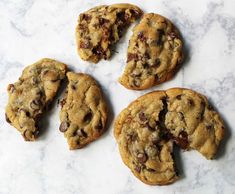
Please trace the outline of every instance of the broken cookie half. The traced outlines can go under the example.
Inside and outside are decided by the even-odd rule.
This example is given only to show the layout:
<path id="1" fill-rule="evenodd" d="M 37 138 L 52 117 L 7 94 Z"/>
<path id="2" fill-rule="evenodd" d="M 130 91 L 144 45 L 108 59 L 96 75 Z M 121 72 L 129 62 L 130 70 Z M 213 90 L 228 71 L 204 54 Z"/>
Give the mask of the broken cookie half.
<path id="1" fill-rule="evenodd" d="M 186 150 L 195 149 L 208 159 L 212 159 L 215 155 L 220 142 L 222 140 L 224 132 L 224 124 L 218 113 L 209 105 L 208 100 L 202 95 L 191 90 L 180 88 L 175 88 L 164 91 L 158 91 L 152 92 L 140 97 L 132 103 L 120 113 L 115 122 L 114 134 L 118 144 L 121 156 L 124 162 L 131 170 L 135 176 L 145 183 L 153 185 L 162 185 L 169 184 L 178 179 L 178 175 L 176 171 L 173 153 L 173 143 Z"/>
<path id="2" fill-rule="evenodd" d="M 168 80 L 172 78 L 180 66 L 183 60 L 183 42 L 178 31 L 171 21 L 164 17 L 160 15 L 152 13 L 144 14 L 144 15 L 139 24 L 136 25 L 133 30 L 133 34 L 130 39 L 127 54 L 127 63 L 124 72 L 119 81 L 122 85 L 129 89 L 137 90 L 141 90 L 149 88 L 159 84 Z"/>
<path id="3" fill-rule="evenodd" d="M 62 80 L 64 79 L 67 68 L 65 64 L 59 62 L 51 59 L 44 58 L 37 62 L 25 68 L 21 76 L 17 82 L 13 84 L 9 84 L 7 89 L 9 97 L 8 103 L 6 107 L 6 120 L 20 132 L 23 136 L 26 141 L 34 141 L 39 134 L 39 130 L 38 123 L 41 116 L 45 111 L 53 100 L 60 86 Z"/>
<path id="4" fill-rule="evenodd" d="M 109 6 L 105 5 L 95 7 L 79 15 L 78 24 L 76 28 L 76 36 L 78 53 L 83 60 L 90 61 L 96 63 L 101 59 L 109 59 L 111 55 L 111 46 L 118 41 L 123 34 L 123 30 L 142 15 L 141 9 L 134 5 L 130 4 L 114 4 Z"/>
<path id="5" fill-rule="evenodd" d="M 90 75 L 79 73 L 67 72 L 68 83 L 64 98 L 61 102 L 62 110 L 61 108 L 60 117 L 61 123 L 59 129 L 63 133 L 67 140 L 70 150 L 81 148 L 93 141 L 99 137 L 104 133 L 106 125 L 107 115 L 107 106 L 102 94 L 101 90 L 97 83 Z"/>

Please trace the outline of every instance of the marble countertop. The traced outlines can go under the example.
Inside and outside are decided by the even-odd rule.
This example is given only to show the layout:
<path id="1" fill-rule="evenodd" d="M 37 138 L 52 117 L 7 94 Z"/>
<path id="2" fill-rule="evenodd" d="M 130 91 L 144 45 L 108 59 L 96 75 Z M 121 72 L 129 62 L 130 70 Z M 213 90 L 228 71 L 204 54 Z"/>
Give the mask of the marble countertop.
<path id="1" fill-rule="evenodd" d="M 130 91 L 121 86 L 117 81 L 125 65 L 128 40 L 131 34 L 131 27 L 117 45 L 116 52 L 110 61 L 102 61 L 95 65 L 81 60 L 77 55 L 74 34 L 77 18 L 80 13 L 94 6 L 102 4 L 112 4 L 120 1 L 96 0 L 0 0 L 0 89 L 2 97 L 0 103 L 0 194 L 93 194 L 156 194 L 191 194 L 195 193 L 220 194 L 235 194 L 235 77 L 235 0 L 197 0 L 193 1 L 183 0 L 150 0 L 146 1 L 138 0 L 125 0 L 140 6 L 146 12 L 153 12 L 161 14 L 172 20 L 180 30 L 184 39 L 186 51 L 186 60 L 182 68 L 172 80 L 146 91 Z M 202 157 L 199 153 L 194 151 L 177 153 L 177 157 L 180 162 L 181 179 L 170 186 L 148 186 L 139 181 L 122 162 L 113 135 L 113 120 L 122 109 L 139 96 L 149 91 L 160 89 L 166 89 L 172 87 L 187 87 L 206 94 L 224 118 L 227 127 L 225 139 L 220 147 L 217 159 L 210 161 Z M 100 82 L 106 95 L 109 99 L 113 110 L 110 116 L 110 124 L 108 130 L 100 139 L 81 150 L 69 151 L 65 138 L 59 131 L 59 112 L 60 108 L 56 106 L 48 113 L 49 117 L 46 119 L 45 132 L 36 142 L 24 142 L 21 136 L 15 129 L 5 122 L 4 111 L 8 99 L 6 88 L 8 84 L 16 81 L 24 67 L 43 57 L 50 57 L 68 64 L 73 71 L 90 73 Z"/>

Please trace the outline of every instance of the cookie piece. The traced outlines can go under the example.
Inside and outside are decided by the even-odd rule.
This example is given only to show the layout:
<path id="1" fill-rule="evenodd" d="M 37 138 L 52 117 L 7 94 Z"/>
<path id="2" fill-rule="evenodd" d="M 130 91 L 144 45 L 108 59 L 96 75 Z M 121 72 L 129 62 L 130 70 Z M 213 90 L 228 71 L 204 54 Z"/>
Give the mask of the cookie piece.
<path id="1" fill-rule="evenodd" d="M 125 68 L 124 72 L 119 81 L 122 85 L 129 89 L 137 90 L 141 90 L 149 88 L 171 79 L 177 70 L 183 59 L 183 54 L 182 47 L 183 44 L 178 31 L 170 21 L 164 17 L 160 15 L 151 13 L 145 14 L 140 22 L 133 30 L 133 34 L 129 42 L 127 58 L 127 64 Z"/>
<path id="2" fill-rule="evenodd" d="M 111 57 L 111 52 L 110 47 L 119 40 L 123 33 L 123 30 L 138 18 L 142 15 L 142 11 L 137 6 L 129 4 L 115 4 L 110 6 L 104 5 L 95 7 L 79 15 L 78 24 L 76 28 L 76 36 L 78 52 L 80 56 L 83 60 L 90 61 L 96 63 L 102 58 L 106 60 Z"/>
<path id="3" fill-rule="evenodd" d="M 88 144 L 96 139 L 104 133 L 107 117 L 107 107 L 106 103 L 103 98 L 101 90 L 95 80 L 90 76 L 86 74 L 69 72 L 68 71 L 67 76 L 69 83 L 64 98 L 61 102 L 62 110 L 61 108 L 60 117 L 61 123 L 59 129 L 64 135 L 67 139 L 68 145 L 71 150 L 81 148 Z"/>
<path id="4" fill-rule="evenodd" d="M 220 142 L 224 134 L 224 124 L 218 113 L 209 104 L 206 97 L 192 90 L 181 88 L 175 88 L 164 91 L 157 91 L 149 93 L 139 98 L 133 102 L 125 109 L 120 113 L 115 122 L 114 134 L 119 146 L 121 156 L 124 162 L 140 180 L 148 184 L 155 184 L 159 185 L 168 184 L 174 182 L 178 177 L 175 169 L 172 150 L 172 143 L 174 142 L 179 146 L 185 150 L 194 149 L 198 151 L 208 159 L 212 159 L 215 155 Z"/>
<path id="5" fill-rule="evenodd" d="M 6 107 L 6 120 L 20 132 L 23 136 L 26 141 L 34 141 L 38 135 L 39 131 L 38 122 L 41 116 L 51 102 L 55 96 L 59 88 L 62 79 L 64 79 L 67 67 L 66 65 L 57 61 L 50 59 L 45 58 L 33 64 L 28 66 L 24 69 L 22 74 L 18 81 L 13 84 L 9 84 L 7 89 L 9 96 L 9 101 Z"/>
<path id="6" fill-rule="evenodd" d="M 174 141 L 183 149 L 194 149 L 200 152 L 204 156 L 208 159 L 213 159 L 215 155 L 220 142 L 224 135 L 224 125 L 222 120 L 217 112 L 213 108 L 209 103 L 206 97 L 194 91 L 186 89 L 179 88 L 176 88 L 165 91 L 168 97 L 167 106 L 167 112 L 165 116 L 165 125 L 173 137 Z"/>
<path id="7" fill-rule="evenodd" d="M 161 122 L 164 118 L 166 105 L 165 103 L 166 95 L 164 92 L 153 92 L 139 98 L 133 102 L 125 109 L 121 112 L 115 122 L 115 127 L 114 134 L 119 146 L 119 150 L 124 163 L 128 166 L 136 177 L 146 184 L 155 185 L 162 185 L 169 184 L 178 179 L 178 176 L 175 167 L 173 157 L 173 142 L 169 140 L 166 134 L 166 130 Z"/>

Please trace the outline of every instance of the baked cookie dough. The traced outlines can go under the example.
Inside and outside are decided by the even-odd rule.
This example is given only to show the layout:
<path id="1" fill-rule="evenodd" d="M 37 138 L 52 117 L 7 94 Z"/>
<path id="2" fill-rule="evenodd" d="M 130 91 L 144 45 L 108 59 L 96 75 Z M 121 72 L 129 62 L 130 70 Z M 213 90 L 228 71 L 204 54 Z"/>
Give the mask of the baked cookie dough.
<path id="1" fill-rule="evenodd" d="M 182 50 L 183 44 L 178 31 L 170 21 L 164 17 L 160 15 L 152 13 L 149 13 L 144 15 L 140 22 L 133 30 L 133 34 L 131 38 L 130 38 L 127 55 L 127 64 L 125 68 L 124 72 L 119 81 L 122 85 L 129 89 L 137 90 L 141 90 L 146 89 L 159 84 L 168 80 L 172 78 L 182 62 L 183 58 L 183 52 Z"/>
<path id="2" fill-rule="evenodd" d="M 50 59 L 45 58 L 25 68 L 21 76 L 17 82 L 13 84 L 9 84 L 7 89 L 9 96 L 9 101 L 6 107 L 6 120 L 20 132 L 26 141 L 34 141 L 39 133 L 38 122 L 41 116 L 48 106 L 52 101 L 56 94 L 60 86 L 61 80 L 64 79 L 67 67 L 66 65 L 57 61 Z"/>
<path id="3" fill-rule="evenodd" d="M 70 150 L 81 148 L 100 137 L 104 133 L 107 117 L 107 107 L 106 103 L 104 99 L 100 88 L 96 82 L 90 75 L 79 73 L 68 72 L 67 77 L 69 82 L 67 88 L 64 99 L 61 102 L 62 110 L 61 108 L 60 117 L 61 123 L 59 129 L 64 135 L 67 140 Z"/>
<path id="4" fill-rule="evenodd" d="M 224 132 L 224 126 L 219 114 L 209 104 L 205 96 L 188 89 L 178 88 L 175 88 L 164 91 L 158 91 L 152 92 L 140 97 L 132 103 L 120 113 L 115 122 L 114 134 L 118 144 L 120 153 L 124 163 L 129 167 L 135 176 L 145 183 L 153 185 L 161 185 L 170 184 L 179 178 L 175 168 L 175 163 L 173 159 L 173 142 L 185 150 L 194 149 L 198 151 L 208 159 L 212 159 L 215 155 L 220 142 L 222 140 Z"/>
<path id="5" fill-rule="evenodd" d="M 142 15 L 142 11 L 137 6 L 130 4 L 114 4 L 109 6 L 105 5 L 95 7 L 79 15 L 78 24 L 76 28 L 76 36 L 78 53 L 83 60 L 90 61 L 96 63 L 101 59 L 109 59 L 111 55 L 111 46 L 119 40 L 123 33 L 123 30 L 138 18 Z"/>

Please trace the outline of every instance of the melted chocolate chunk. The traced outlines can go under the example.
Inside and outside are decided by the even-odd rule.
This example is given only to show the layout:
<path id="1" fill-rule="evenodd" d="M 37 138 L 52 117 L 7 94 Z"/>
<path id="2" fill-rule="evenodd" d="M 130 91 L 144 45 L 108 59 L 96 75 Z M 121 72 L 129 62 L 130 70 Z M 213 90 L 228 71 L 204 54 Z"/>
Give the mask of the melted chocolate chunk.
<path id="1" fill-rule="evenodd" d="M 63 121 L 60 125 L 59 130 L 62 132 L 66 132 L 69 127 L 69 123 L 65 121 Z"/>
<path id="2" fill-rule="evenodd" d="M 12 123 L 11 122 L 9 118 L 5 112 L 5 118 L 8 123 Z"/>
<path id="3" fill-rule="evenodd" d="M 83 121 L 84 122 L 89 123 L 91 120 L 93 116 L 92 112 L 89 112 L 84 116 Z"/>
<path id="4" fill-rule="evenodd" d="M 175 137 L 175 142 L 183 149 L 187 149 L 189 144 L 188 139 L 188 135 L 185 131 L 181 131 L 179 134 L 179 135 L 176 139 Z"/>

